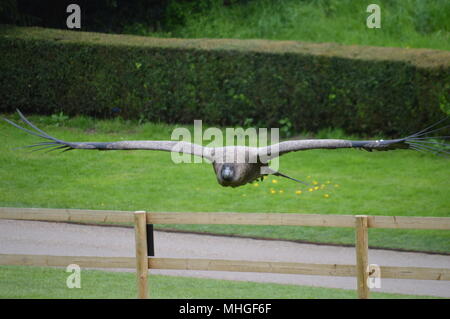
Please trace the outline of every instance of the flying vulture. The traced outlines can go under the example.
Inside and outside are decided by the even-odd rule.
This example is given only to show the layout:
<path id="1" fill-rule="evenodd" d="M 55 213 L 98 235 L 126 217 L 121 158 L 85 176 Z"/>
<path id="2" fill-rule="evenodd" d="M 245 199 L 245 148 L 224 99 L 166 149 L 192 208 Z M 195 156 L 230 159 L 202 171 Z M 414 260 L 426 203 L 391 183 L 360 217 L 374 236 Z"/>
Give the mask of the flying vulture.
<path id="1" fill-rule="evenodd" d="M 410 149 L 420 151 L 427 151 L 446 156 L 450 153 L 447 148 L 448 144 L 440 143 L 429 139 L 436 138 L 446 139 L 450 136 L 440 136 L 430 137 L 425 135 L 450 127 L 450 124 L 440 128 L 434 128 L 439 124 L 445 121 L 448 117 L 416 133 L 403 138 L 386 140 L 374 140 L 358 141 L 339 139 L 318 139 L 290 140 L 263 147 L 232 146 L 218 147 L 208 147 L 181 141 L 154 141 L 150 140 L 134 141 L 100 142 L 68 142 L 52 137 L 31 123 L 21 112 L 17 110 L 22 120 L 34 130 L 26 129 L 7 119 L 3 119 L 16 127 L 30 134 L 46 139 L 48 141 L 23 147 L 31 148 L 68 151 L 75 149 L 98 150 L 155 150 L 191 154 L 208 159 L 212 164 L 219 184 L 225 186 L 238 187 L 262 178 L 270 174 L 287 178 L 299 182 L 303 182 L 283 174 L 268 167 L 268 162 L 272 159 L 290 152 L 317 149 L 355 148 L 370 151 L 387 151 L 399 149 Z"/>

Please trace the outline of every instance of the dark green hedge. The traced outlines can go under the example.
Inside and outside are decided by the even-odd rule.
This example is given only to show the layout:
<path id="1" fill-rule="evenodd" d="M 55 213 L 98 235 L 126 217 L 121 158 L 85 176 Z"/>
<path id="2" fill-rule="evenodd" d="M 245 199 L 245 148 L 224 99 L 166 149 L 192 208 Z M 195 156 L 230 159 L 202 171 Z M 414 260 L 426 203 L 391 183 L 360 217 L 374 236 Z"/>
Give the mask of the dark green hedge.
<path id="1" fill-rule="evenodd" d="M 249 124 L 261 127 L 278 127 L 280 119 L 289 119 L 296 131 L 315 131 L 321 128 L 336 127 L 345 129 L 348 133 L 379 134 L 389 135 L 410 133 L 445 116 L 450 111 L 450 52 L 442 51 L 366 47 L 255 40 L 202 40 L 160 39 L 35 28 L 20 28 L 3 26 L 0 31 L 0 112 L 12 112 L 16 107 L 27 113 L 49 114 L 63 112 L 69 115 L 82 114 L 101 117 L 117 116 L 175 123 L 192 123 L 194 119 L 201 119 L 207 123 L 227 126 Z"/>

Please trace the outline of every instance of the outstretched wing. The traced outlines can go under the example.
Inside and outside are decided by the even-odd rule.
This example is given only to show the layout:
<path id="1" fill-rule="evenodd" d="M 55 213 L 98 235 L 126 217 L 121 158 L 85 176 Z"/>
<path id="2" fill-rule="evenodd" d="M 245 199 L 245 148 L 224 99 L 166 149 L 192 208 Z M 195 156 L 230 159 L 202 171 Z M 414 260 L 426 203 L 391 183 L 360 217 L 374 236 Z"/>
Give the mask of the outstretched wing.
<path id="1" fill-rule="evenodd" d="M 286 141 L 266 147 L 262 147 L 258 149 L 259 156 L 263 158 L 270 159 L 280 156 L 289 152 L 305 150 L 320 149 L 356 148 L 371 151 L 387 151 L 401 149 L 411 149 L 419 151 L 430 152 L 440 155 L 449 156 L 450 153 L 449 144 L 437 141 L 436 139 L 448 139 L 450 136 L 427 136 L 427 135 L 450 127 L 450 124 L 439 128 L 434 128 L 449 118 L 448 117 L 428 127 L 421 131 L 404 138 L 387 140 L 376 140 L 358 141 L 338 139 L 320 139 L 298 140 Z"/>
<path id="2" fill-rule="evenodd" d="M 16 111 L 24 122 L 30 126 L 33 130 L 25 128 L 5 118 L 3 119 L 12 125 L 28 133 L 46 140 L 47 141 L 23 147 L 39 150 L 48 149 L 49 151 L 58 150 L 62 150 L 63 152 L 75 149 L 106 150 L 155 150 L 173 152 L 177 152 L 191 154 L 211 159 L 211 149 L 203 146 L 182 141 L 128 141 L 106 142 L 67 142 L 51 136 L 31 123 L 19 110 Z"/>

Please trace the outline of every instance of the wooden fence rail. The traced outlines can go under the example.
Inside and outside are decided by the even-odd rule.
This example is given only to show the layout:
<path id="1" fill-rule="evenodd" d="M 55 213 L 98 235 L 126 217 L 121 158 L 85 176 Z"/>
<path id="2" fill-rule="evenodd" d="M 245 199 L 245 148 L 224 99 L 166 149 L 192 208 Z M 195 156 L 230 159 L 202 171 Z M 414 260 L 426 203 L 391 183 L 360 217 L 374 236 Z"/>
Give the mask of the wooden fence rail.
<path id="1" fill-rule="evenodd" d="M 147 212 L 147 220 L 149 224 L 223 224 L 246 225 L 269 225 L 312 226 L 335 227 L 355 227 L 355 215 L 298 214 L 284 213 L 201 213 L 155 212 Z M 0 207 L 0 219 L 60 221 L 85 222 L 130 223 L 134 222 L 133 212 L 127 211 L 93 210 L 61 209 L 31 208 L 18 208 Z M 368 220 L 367 228 L 421 229 L 450 230 L 450 217 L 420 217 L 398 216 L 367 216 Z"/>
<path id="2" fill-rule="evenodd" d="M 113 268 L 136 268 L 138 293 L 138 298 L 148 298 L 148 269 L 204 270 L 216 271 L 258 272 L 309 275 L 356 277 L 358 297 L 364 299 L 369 297 L 370 288 L 368 282 L 375 275 L 385 278 L 430 280 L 450 280 L 450 269 L 442 268 L 381 266 L 378 274 L 371 274 L 368 258 L 368 228 L 427 229 L 450 230 L 450 217 L 427 217 L 344 215 L 299 214 L 273 213 L 179 213 L 169 212 L 165 213 L 143 212 L 82 210 L 68 209 L 14 208 L 0 207 L 0 219 L 48 221 L 79 222 L 135 223 L 136 258 L 118 257 L 62 256 L 0 254 L 0 265 L 66 266 L 75 263 L 82 267 Z M 356 247 L 356 265 L 301 263 L 186 258 L 166 258 L 148 257 L 147 252 L 147 224 L 225 224 L 248 225 L 281 225 L 335 227 L 350 227 L 355 229 Z"/>
<path id="3" fill-rule="evenodd" d="M 242 272 L 256 272 L 309 275 L 346 277 L 356 277 L 356 265 L 334 264 L 321 264 L 286 262 L 268 262 L 237 260 L 205 259 L 189 258 L 162 258 L 150 257 L 148 260 L 148 269 L 183 270 L 223 271 Z M 136 267 L 136 258 L 132 257 L 107 257 L 85 256 L 61 256 L 39 255 L 5 254 L 0 254 L 0 265 L 7 265 L 38 266 L 62 267 L 71 264 L 76 264 L 81 267 L 90 268 L 104 268 L 131 269 Z M 390 266 L 381 266 L 381 278 L 400 279 L 433 280 L 437 280 L 450 281 L 450 269 L 442 268 L 404 267 Z"/>

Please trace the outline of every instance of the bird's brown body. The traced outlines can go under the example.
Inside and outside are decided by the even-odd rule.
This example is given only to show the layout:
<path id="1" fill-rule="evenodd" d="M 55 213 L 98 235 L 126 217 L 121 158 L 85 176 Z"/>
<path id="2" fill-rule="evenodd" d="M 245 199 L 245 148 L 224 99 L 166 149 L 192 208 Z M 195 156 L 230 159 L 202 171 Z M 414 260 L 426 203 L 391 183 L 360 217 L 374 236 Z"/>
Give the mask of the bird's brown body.
<path id="1" fill-rule="evenodd" d="M 261 174 L 261 167 L 263 167 L 263 163 L 220 163 L 214 162 L 213 166 L 217 179 L 218 183 L 223 186 L 237 187 L 250 183 L 263 177 L 268 174 Z M 232 170 L 234 174 L 231 178 L 227 179 L 224 178 L 222 173 L 223 169 L 228 166 Z"/>

